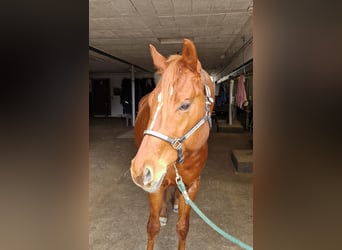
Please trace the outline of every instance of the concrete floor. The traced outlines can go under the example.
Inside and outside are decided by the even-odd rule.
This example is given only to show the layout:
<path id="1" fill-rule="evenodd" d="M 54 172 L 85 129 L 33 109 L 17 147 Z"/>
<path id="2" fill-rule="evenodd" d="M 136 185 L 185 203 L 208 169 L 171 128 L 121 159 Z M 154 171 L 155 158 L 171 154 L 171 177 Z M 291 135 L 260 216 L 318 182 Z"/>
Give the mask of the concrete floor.
<path id="1" fill-rule="evenodd" d="M 89 154 L 90 165 L 89 244 L 91 250 L 146 250 L 146 226 L 148 218 L 148 205 L 147 194 L 132 183 L 129 171 L 130 163 L 136 152 L 136 148 L 133 139 L 132 128 L 126 127 L 126 121 L 120 118 L 104 119 L 90 119 L 90 145 Z M 195 202 L 203 212 L 221 228 L 249 245 L 253 245 L 253 179 L 252 174 L 240 173 L 235 172 L 230 156 L 232 149 L 246 149 L 251 148 L 250 140 L 252 136 L 248 133 L 218 133 L 213 129 L 209 138 L 209 157 L 205 168 L 202 174 L 200 191 Z M 190 229 L 188 234 L 186 246 L 188 250 L 222 250 L 227 249 L 236 250 L 241 248 L 225 239 L 205 224 L 192 210 L 190 218 Z M 169 220 L 166 226 L 162 227 L 155 244 L 155 250 L 177 250 L 177 240 L 176 229 L 177 214 L 173 213 L 170 202 L 169 207 Z"/>

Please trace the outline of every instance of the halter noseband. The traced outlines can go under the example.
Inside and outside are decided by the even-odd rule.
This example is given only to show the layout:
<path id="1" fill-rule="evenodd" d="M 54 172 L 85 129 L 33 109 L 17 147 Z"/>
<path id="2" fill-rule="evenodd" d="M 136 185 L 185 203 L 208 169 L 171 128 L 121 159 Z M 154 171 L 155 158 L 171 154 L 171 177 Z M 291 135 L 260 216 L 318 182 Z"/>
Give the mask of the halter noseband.
<path id="1" fill-rule="evenodd" d="M 206 94 L 205 109 L 205 113 L 204 117 L 200 120 L 186 133 L 182 137 L 178 138 L 172 138 L 159 132 L 151 130 L 146 130 L 144 131 L 144 135 L 150 135 L 156 137 L 165 141 L 171 144 L 172 147 L 177 151 L 178 155 L 178 157 L 176 163 L 183 163 L 184 161 L 184 157 L 182 147 L 182 143 L 189 137 L 201 126 L 207 121 L 209 122 L 210 129 L 212 127 L 212 123 L 210 113 L 210 104 L 214 102 L 211 96 L 210 88 L 207 84 L 205 75 L 203 70 L 202 69 L 201 74 L 204 80 L 204 86 Z"/>

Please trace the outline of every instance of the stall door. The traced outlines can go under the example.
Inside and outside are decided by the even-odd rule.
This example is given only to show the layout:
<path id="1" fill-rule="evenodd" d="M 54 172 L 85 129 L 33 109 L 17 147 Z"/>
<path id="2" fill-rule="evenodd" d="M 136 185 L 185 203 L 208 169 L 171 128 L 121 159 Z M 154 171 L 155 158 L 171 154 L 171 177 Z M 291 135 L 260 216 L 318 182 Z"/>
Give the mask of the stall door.
<path id="1" fill-rule="evenodd" d="M 95 79 L 92 81 L 92 85 L 93 105 L 93 110 L 94 116 L 107 116 L 111 114 L 110 89 L 110 80 L 108 79 Z"/>

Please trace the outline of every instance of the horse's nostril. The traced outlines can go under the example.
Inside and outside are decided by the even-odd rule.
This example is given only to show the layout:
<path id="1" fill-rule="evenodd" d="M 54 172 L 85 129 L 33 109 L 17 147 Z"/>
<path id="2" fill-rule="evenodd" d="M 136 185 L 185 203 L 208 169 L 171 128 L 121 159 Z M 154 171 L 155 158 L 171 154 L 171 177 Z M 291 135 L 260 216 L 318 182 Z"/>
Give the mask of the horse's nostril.
<path id="1" fill-rule="evenodd" d="M 144 171 L 144 175 L 143 184 L 145 185 L 149 184 L 152 180 L 152 173 L 151 171 L 147 166 Z"/>

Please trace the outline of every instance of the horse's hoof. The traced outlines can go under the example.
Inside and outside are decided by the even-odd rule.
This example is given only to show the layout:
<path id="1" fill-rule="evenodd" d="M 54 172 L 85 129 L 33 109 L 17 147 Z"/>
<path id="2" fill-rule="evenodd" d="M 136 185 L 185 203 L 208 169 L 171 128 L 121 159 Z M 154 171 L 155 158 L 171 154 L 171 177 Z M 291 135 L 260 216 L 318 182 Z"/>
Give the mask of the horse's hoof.
<path id="1" fill-rule="evenodd" d="M 176 213 L 178 213 L 178 205 L 176 203 L 173 208 L 173 212 Z"/>
<path id="2" fill-rule="evenodd" d="M 167 224 L 168 218 L 166 217 L 159 217 L 160 224 L 161 226 L 165 226 Z"/>

